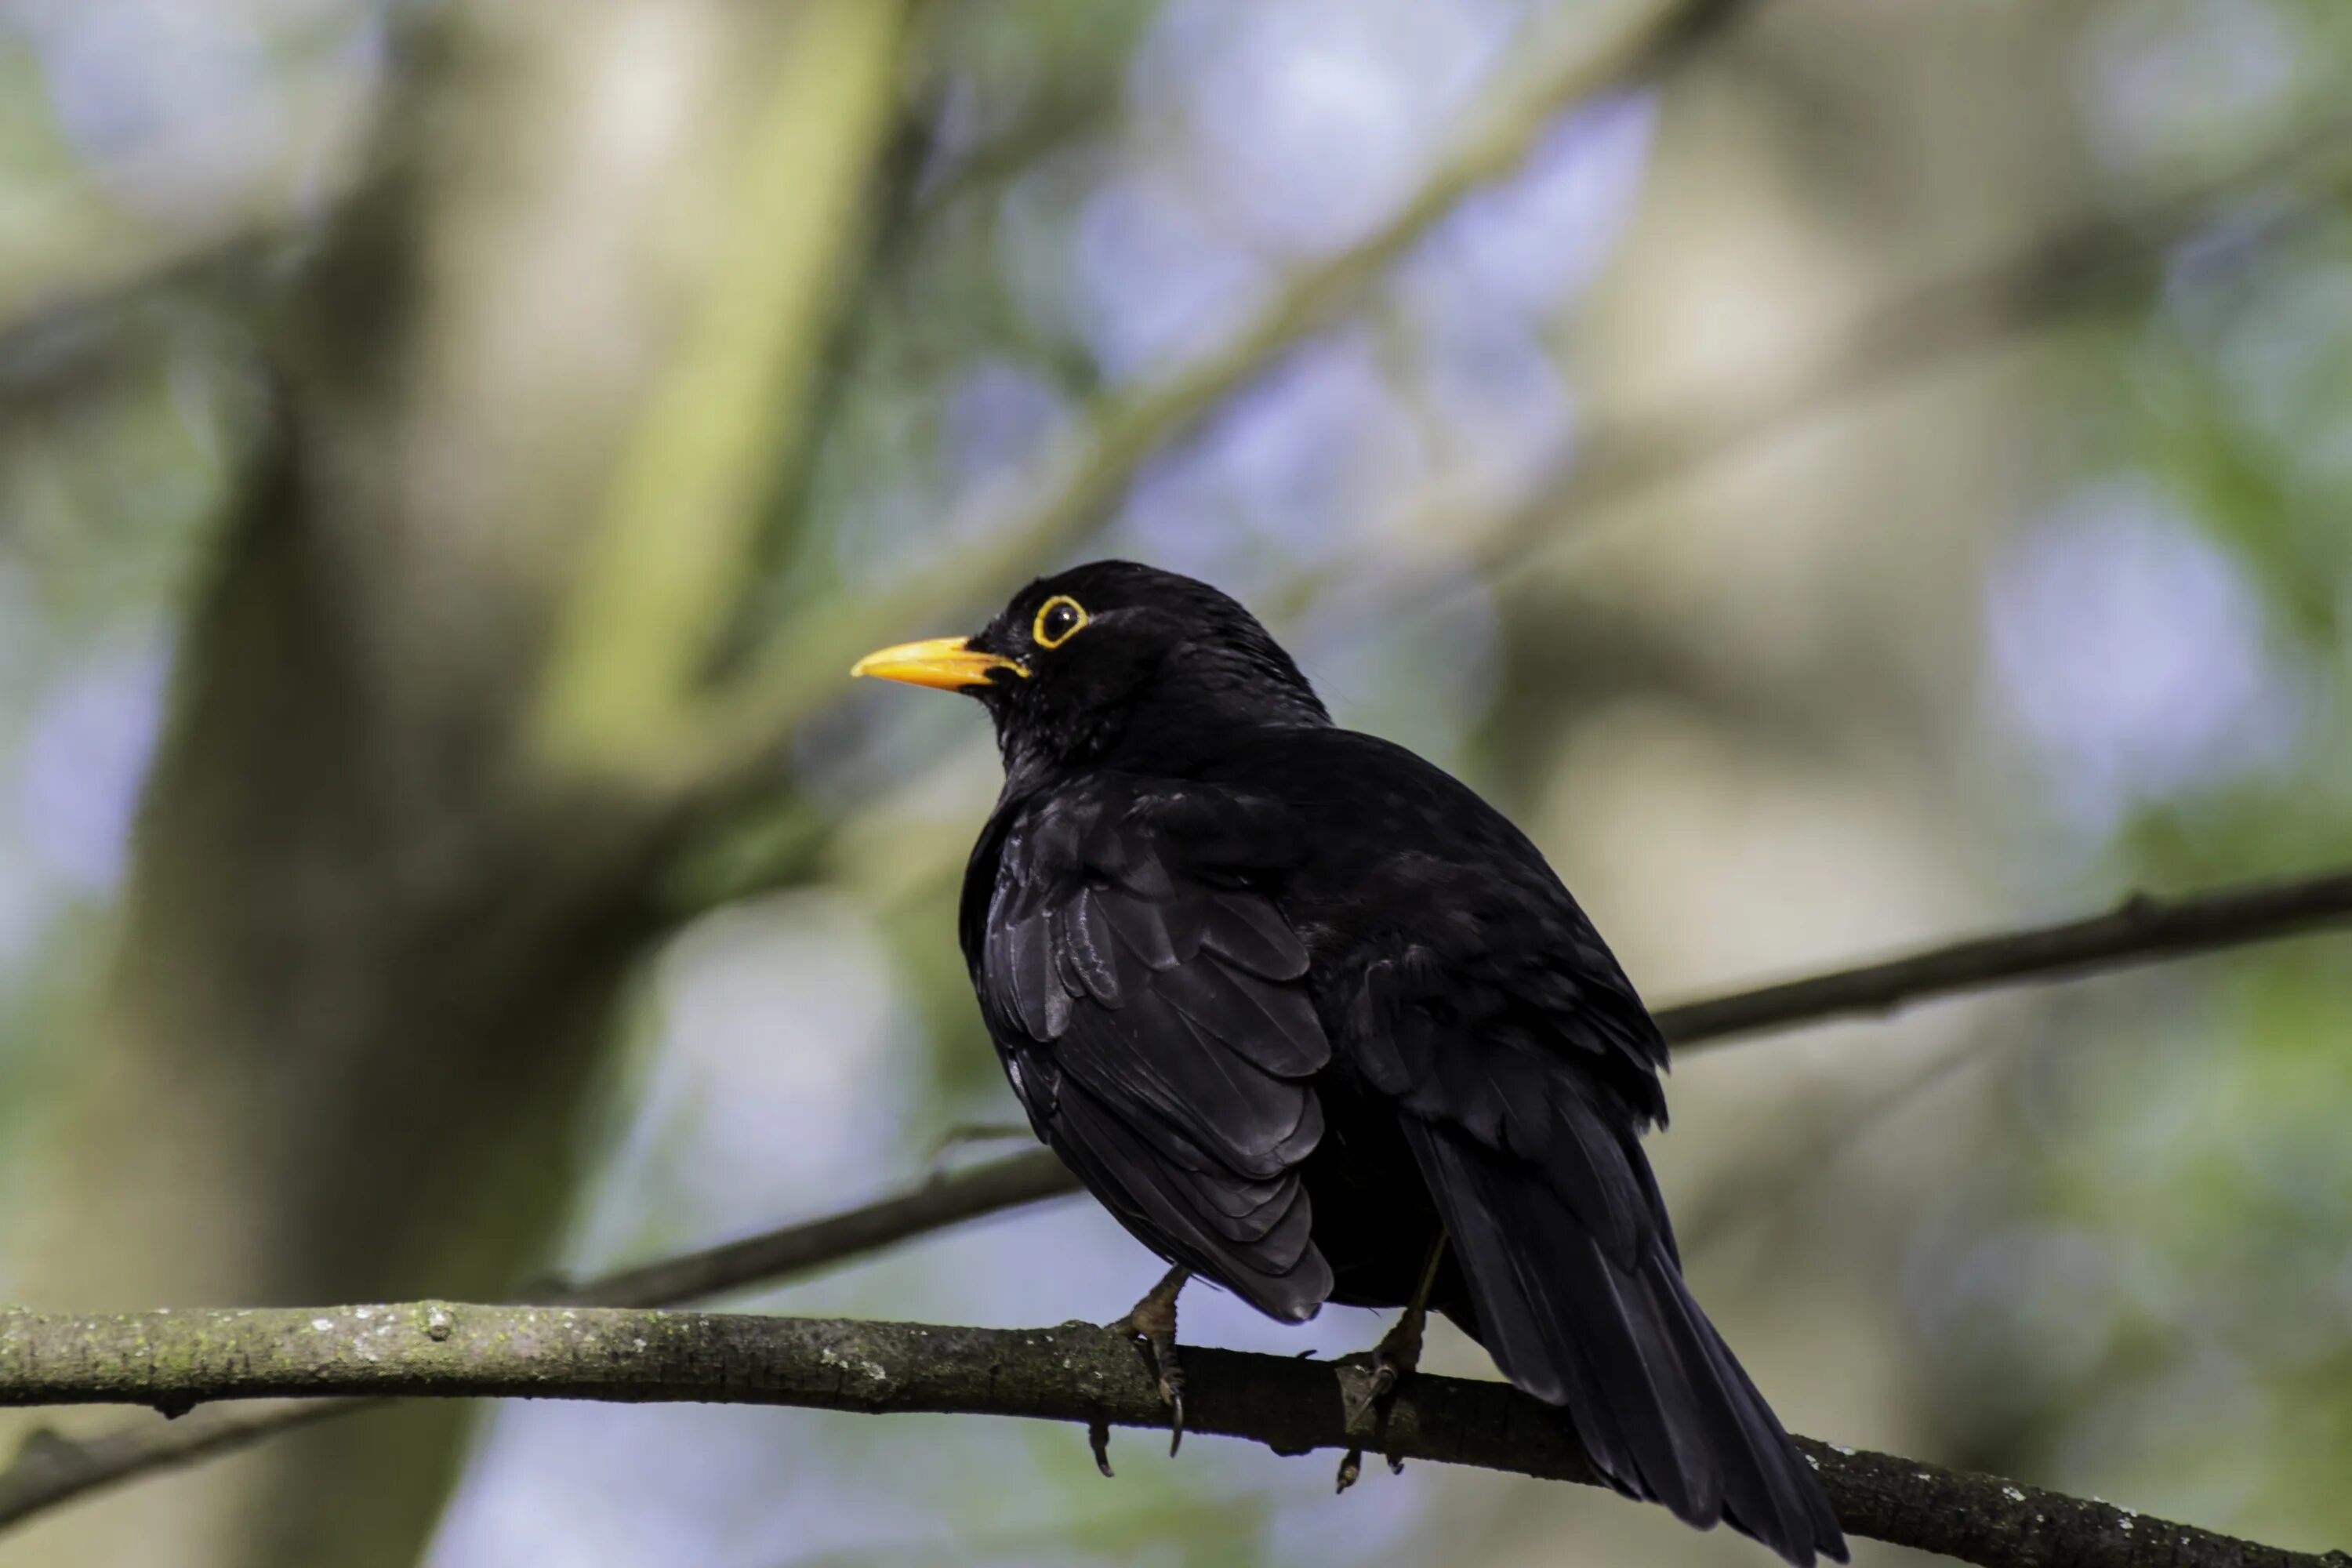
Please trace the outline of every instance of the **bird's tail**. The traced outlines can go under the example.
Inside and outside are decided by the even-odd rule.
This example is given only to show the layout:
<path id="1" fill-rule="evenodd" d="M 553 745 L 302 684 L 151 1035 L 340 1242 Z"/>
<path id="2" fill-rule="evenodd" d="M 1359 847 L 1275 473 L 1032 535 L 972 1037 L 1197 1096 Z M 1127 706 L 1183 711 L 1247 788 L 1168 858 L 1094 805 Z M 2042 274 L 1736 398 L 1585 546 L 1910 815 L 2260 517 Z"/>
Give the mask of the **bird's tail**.
<path id="1" fill-rule="evenodd" d="M 1450 1129 L 1408 1119 L 1417 1158 L 1443 1215 L 1473 1300 L 1480 1337 L 1504 1373 L 1519 1388 L 1562 1407 L 1598 1474 L 1622 1493 L 1662 1503 L 1684 1521 L 1704 1530 L 1722 1520 L 1799 1565 L 1848 1558 L 1843 1536 L 1813 1472 L 1685 1286 L 1663 1212 L 1652 1202 L 1646 1222 L 1606 1238 L 1607 1220 L 1581 1216 L 1538 1169 Z M 1643 1188 L 1650 1189 L 1645 1161 L 1628 1137 L 1622 1152 Z"/>

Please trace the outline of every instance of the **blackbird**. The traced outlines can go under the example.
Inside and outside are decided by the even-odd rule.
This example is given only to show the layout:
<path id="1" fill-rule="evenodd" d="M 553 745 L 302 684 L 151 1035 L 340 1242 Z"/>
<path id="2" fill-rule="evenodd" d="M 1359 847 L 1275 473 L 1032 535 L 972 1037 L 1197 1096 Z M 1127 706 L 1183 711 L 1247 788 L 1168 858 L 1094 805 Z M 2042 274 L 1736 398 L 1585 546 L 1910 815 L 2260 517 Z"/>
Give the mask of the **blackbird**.
<path id="1" fill-rule="evenodd" d="M 1119 1325 L 1150 1343 L 1181 1440 L 1182 1377 L 1174 1341 L 1176 1292 L 1197 1273 L 1280 1321 L 1307 1321 L 1326 1302 L 1408 1310 L 1371 1359 L 1373 1395 L 1384 1399 L 1417 1360 L 1423 1311 L 1439 1310 L 1487 1350 L 1512 1384 L 1563 1411 L 1600 1478 L 1703 1529 L 1724 1520 L 1799 1565 L 1847 1552 L 1815 1475 L 1685 1288 L 1668 1217 L 1638 1138 L 1664 1120 L 1664 1040 L 1594 927 L 1526 836 L 1461 782 L 1397 744 L 1337 727 L 1294 661 L 1240 604 L 1202 582 L 1139 564 L 1107 560 L 1031 584 L 979 635 L 896 646 L 861 659 L 853 673 L 973 694 L 994 720 L 1006 782 L 971 855 L 960 900 L 960 939 L 983 1017 L 1033 1128 L 1134 1237 L 1174 1267 Z"/>

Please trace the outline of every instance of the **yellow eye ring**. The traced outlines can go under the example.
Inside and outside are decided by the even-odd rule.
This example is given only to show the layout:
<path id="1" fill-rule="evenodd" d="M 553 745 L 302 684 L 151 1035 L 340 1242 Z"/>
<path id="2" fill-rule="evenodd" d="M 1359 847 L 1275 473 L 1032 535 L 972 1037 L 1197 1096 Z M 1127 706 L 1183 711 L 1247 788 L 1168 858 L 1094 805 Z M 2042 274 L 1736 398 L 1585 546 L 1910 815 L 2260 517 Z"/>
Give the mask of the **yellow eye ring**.
<path id="1" fill-rule="evenodd" d="M 1033 624 L 1033 639 L 1039 647 L 1048 649 L 1057 648 L 1086 626 L 1089 618 L 1084 607 L 1066 595 L 1056 595 L 1045 603 L 1038 611 Z"/>

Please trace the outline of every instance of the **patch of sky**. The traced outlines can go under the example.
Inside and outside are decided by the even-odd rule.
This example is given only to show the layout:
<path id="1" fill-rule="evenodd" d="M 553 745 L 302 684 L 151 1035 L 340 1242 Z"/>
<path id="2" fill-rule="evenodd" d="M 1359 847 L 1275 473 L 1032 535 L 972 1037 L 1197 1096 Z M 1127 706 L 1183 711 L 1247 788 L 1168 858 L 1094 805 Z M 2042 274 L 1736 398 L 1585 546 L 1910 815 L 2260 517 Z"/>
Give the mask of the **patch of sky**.
<path id="1" fill-rule="evenodd" d="M 1450 279 L 1467 297 L 1538 316 L 1557 310 L 1591 285 L 1620 241 L 1633 211 L 1655 131 L 1655 100 L 1647 93 L 1609 98 L 1565 117 L 1541 140 L 1518 173 L 1468 199 L 1440 226 L 1406 270 L 1408 291 L 1441 288 Z"/>
<path id="2" fill-rule="evenodd" d="M 1417 424 L 1383 374 L 1369 335 L 1352 331 L 1306 346 L 1223 408 L 1194 441 L 1150 467 L 1138 483 L 1121 522 L 1148 559 L 1172 569 L 1215 576 L 1221 560 L 1238 552 L 1235 531 L 1255 537 L 1290 565 L 1328 565 L 1355 550 L 1408 501 L 1427 470 Z"/>
<path id="3" fill-rule="evenodd" d="M 772 1225 L 849 1180 L 884 1180 L 915 1084 L 898 1050 L 905 1033 L 886 957 L 867 921 L 839 899 L 807 894 L 730 908 L 691 927 L 663 957 L 656 984 L 662 1022 L 646 1079 L 633 1096 L 633 1121 L 599 1185 L 575 1250 L 582 1267 L 604 1267 L 649 1246 L 684 1247 Z"/>
<path id="4" fill-rule="evenodd" d="M 2294 25 L 2270 0 L 2187 0 L 2181 4 L 2117 9 L 2099 16 L 2093 25 L 2084 121 L 2094 148 L 2111 166 L 2126 172 L 2242 142 L 2246 126 L 2263 124 L 2268 112 L 2283 109 L 2300 80 Z"/>
<path id="5" fill-rule="evenodd" d="M 124 872 L 136 805 L 162 723 L 169 657 L 161 636 L 103 650 L 60 674 L 36 702 L 21 742 L 13 800 L 15 826 L 39 870 L 69 891 L 94 897 L 110 892 Z"/>
<path id="6" fill-rule="evenodd" d="M 1226 341 L 1269 290 L 1268 267 L 1252 257 L 1197 202 L 1154 173 L 1139 172 L 1114 179 L 1089 197 L 1078 217 L 1075 244 L 1078 328 L 1108 379 L 1114 383 L 1149 379 Z"/>
<path id="7" fill-rule="evenodd" d="M 168 222 L 189 222 L 213 207 L 239 202 L 256 177 L 278 161 L 285 141 L 287 111 L 279 75 L 250 7 L 176 0 L 111 0 L 98 5 L 59 4 L 38 7 L 32 23 L 58 124 L 94 176 L 119 203 L 146 216 Z"/>
<path id="8" fill-rule="evenodd" d="M 2000 717 L 2023 736 L 2047 768 L 2057 816 L 2092 838 L 2104 837 L 2136 805 L 2168 799 L 2276 766 L 2287 757 L 2305 728 L 2308 699 L 2295 669 L 2274 650 L 2259 595 L 2233 556 L 2198 529 L 2159 489 L 2140 479 L 2106 480 L 2074 492 L 2014 540 L 1988 574 L 1985 607 L 1992 691 Z"/>
<path id="9" fill-rule="evenodd" d="M 1249 243 L 1269 254 L 1292 257 L 1324 255 L 1359 241 L 1404 201 L 1449 141 L 1431 128 L 1454 126 L 1507 56 L 1517 29 L 1516 7 L 1456 0 L 1178 0 L 1165 8 L 1134 63 L 1133 93 L 1149 113 L 1155 97 L 1169 97 L 1190 133 L 1186 177 L 1235 220 Z"/>

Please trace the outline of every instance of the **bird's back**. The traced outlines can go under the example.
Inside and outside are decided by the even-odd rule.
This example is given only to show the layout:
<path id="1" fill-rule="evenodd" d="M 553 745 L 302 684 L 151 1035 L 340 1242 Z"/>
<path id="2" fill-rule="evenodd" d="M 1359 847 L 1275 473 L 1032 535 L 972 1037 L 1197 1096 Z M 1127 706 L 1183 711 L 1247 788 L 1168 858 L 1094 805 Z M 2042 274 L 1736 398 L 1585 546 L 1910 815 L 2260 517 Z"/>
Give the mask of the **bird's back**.
<path id="1" fill-rule="evenodd" d="M 1182 781 L 1277 803 L 1297 839 L 1296 863 L 1276 883 L 1275 900 L 1317 956 L 1311 977 L 1328 1021 L 1342 1032 L 1368 966 L 1385 960 L 1423 972 L 1452 1014 L 1492 1041 L 1569 1066 L 1640 1126 L 1664 1121 L 1665 1105 L 1657 1080 L 1666 1047 L 1634 988 L 1589 919 L 1531 841 L 1510 820 L 1459 780 L 1401 745 L 1346 729 L 1302 727 L 1237 732 L 1190 757 Z"/>

